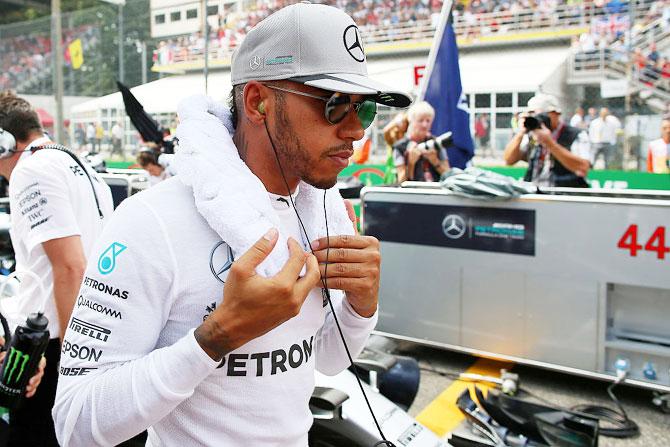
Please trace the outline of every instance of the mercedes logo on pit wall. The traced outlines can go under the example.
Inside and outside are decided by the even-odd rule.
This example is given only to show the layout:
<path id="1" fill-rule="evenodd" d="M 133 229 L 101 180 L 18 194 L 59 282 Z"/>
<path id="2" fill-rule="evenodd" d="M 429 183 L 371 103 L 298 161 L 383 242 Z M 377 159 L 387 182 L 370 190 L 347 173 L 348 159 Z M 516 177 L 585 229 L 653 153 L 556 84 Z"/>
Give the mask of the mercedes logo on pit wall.
<path id="1" fill-rule="evenodd" d="M 446 237 L 453 239 L 458 239 L 462 237 L 465 233 L 467 229 L 467 226 L 464 219 L 460 216 L 456 214 L 451 214 L 446 216 L 442 222 L 442 229 Z"/>
<path id="2" fill-rule="evenodd" d="M 225 280 L 228 275 L 228 271 L 231 267 L 234 260 L 234 256 L 231 247 L 223 241 L 219 241 L 212 249 L 210 255 L 210 269 L 214 277 L 220 282 L 225 284 Z"/>
<path id="3" fill-rule="evenodd" d="M 365 62 L 365 55 L 363 47 L 359 30 L 356 25 L 349 25 L 345 30 L 343 35 L 343 39 L 345 47 L 350 56 L 354 59 L 359 62 Z"/>

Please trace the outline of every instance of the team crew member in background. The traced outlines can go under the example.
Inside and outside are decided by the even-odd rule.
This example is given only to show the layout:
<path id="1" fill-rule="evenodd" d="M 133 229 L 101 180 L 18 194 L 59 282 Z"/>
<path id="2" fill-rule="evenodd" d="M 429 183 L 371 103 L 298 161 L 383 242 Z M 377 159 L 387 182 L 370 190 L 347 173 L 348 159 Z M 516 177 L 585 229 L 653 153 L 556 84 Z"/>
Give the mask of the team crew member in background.
<path id="1" fill-rule="evenodd" d="M 115 212 L 98 243 L 95 257 L 90 260 L 72 318 L 91 329 L 85 332 L 70 327 L 64 339 L 72 354 L 63 357 L 54 417 L 60 443 L 71 446 L 115 445 L 148 428 L 147 446 L 263 446 L 305 447 L 312 419 L 308 404 L 315 382 L 315 369 L 327 375 L 337 374 L 350 365 L 319 276 L 325 277 L 335 311 L 353 357 L 359 354 L 376 322 L 380 259 L 378 240 L 354 234 L 351 206 L 348 210 L 334 186 L 353 151 L 353 144 L 373 121 L 377 103 L 399 107 L 409 106 L 410 97 L 368 78 L 360 32 L 349 15 L 333 7 L 302 2 L 280 9 L 251 30 L 232 58 L 231 110 L 203 96 L 183 100 L 179 108 L 179 149 L 175 159 L 177 175 L 125 201 Z"/>
<path id="2" fill-rule="evenodd" d="M 602 154 L 605 169 L 620 168 L 620 155 L 617 151 L 617 134 L 621 127 L 621 122 L 614 116 L 610 114 L 608 108 L 604 107 L 600 109 L 599 117 L 591 121 L 588 129 L 591 148 L 593 154 L 592 159 L 594 166 Z"/>
<path id="3" fill-rule="evenodd" d="M 661 123 L 661 138 L 651 141 L 648 146 L 647 159 L 647 171 L 651 173 L 666 173 L 670 172 L 670 116 L 664 116 Z"/>
<path id="4" fill-rule="evenodd" d="M 150 149 L 140 151 L 137 157 L 137 162 L 149 175 L 149 184 L 152 186 L 174 175 L 174 173 L 171 169 L 173 154 L 160 154 L 157 159 L 155 152 Z"/>
<path id="5" fill-rule="evenodd" d="M 566 124 L 560 119 L 561 111 L 557 98 L 547 94 L 537 94 L 528 101 L 529 114 L 544 114 L 548 117 L 550 128 L 543 123 L 540 128 L 528 132 L 524 125 L 525 115 L 520 116 L 519 131 L 506 146 L 503 156 L 507 165 L 512 165 L 521 160 L 527 160 L 528 168 L 523 180 L 535 183 L 540 186 L 588 187 L 585 178 L 590 167 L 590 145 L 586 132 Z"/>
<path id="6" fill-rule="evenodd" d="M 420 181 L 439 181 L 441 175 L 449 169 L 449 164 L 445 148 L 422 148 L 417 145 L 432 138 L 430 131 L 435 114 L 434 110 L 428 102 L 423 101 L 415 104 L 410 108 L 407 114 L 409 124 L 406 135 L 393 145 L 393 155 L 399 183 L 407 180 Z"/>
<path id="7" fill-rule="evenodd" d="M 42 146 L 53 144 L 44 134 L 38 115 L 28 102 L 10 92 L 2 92 L 0 97 L 0 175 L 9 180 L 9 194 L 11 213 L 11 239 L 15 253 L 17 270 L 29 270 L 41 278 L 48 296 L 44 310 L 49 322 L 48 328 L 52 338 L 46 352 L 47 365 L 43 381 L 34 398 L 28 400 L 24 406 L 10 415 L 10 445 L 57 446 L 51 413 L 55 395 L 61 346 L 59 339 L 65 331 L 83 276 L 87 257 L 95 240 L 101 232 L 105 220 L 113 211 L 111 191 L 92 169 L 85 167 L 86 171 L 68 154 L 60 150 L 48 149 Z M 45 299 L 34 281 L 26 280 L 21 283 L 19 294 L 22 298 L 19 307 L 24 322 L 28 314 L 39 310 Z"/>

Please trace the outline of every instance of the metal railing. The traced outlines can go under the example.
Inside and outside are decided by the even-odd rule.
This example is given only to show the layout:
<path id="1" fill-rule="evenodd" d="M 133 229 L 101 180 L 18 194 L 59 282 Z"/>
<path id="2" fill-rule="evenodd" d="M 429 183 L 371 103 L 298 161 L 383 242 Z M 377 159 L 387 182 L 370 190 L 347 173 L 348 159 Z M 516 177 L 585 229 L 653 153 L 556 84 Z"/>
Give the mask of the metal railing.
<path id="1" fill-rule="evenodd" d="M 647 61 L 638 63 L 633 59 L 634 55 L 624 49 L 608 48 L 603 48 L 588 52 L 574 51 L 568 61 L 569 76 L 573 82 L 609 79 L 628 79 L 633 91 L 648 90 L 652 94 L 666 101 L 670 101 L 670 77 L 664 77 L 663 69 Z"/>

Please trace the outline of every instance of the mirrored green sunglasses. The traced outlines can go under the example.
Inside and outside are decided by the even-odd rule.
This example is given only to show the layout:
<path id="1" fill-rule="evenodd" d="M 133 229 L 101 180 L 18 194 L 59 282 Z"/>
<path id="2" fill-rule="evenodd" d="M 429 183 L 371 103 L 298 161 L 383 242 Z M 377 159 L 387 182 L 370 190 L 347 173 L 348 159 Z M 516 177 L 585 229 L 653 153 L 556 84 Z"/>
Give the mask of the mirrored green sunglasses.
<path id="1" fill-rule="evenodd" d="M 337 92 L 333 93 L 330 97 L 323 97 L 296 90 L 288 89 L 268 84 L 264 84 L 266 87 L 277 90 L 317 99 L 325 102 L 324 115 L 327 121 L 331 124 L 336 124 L 341 122 L 346 116 L 352 107 L 356 113 L 363 129 L 367 129 L 372 123 L 376 115 L 377 105 L 375 101 L 368 99 L 362 101 L 352 102 L 351 95 Z"/>

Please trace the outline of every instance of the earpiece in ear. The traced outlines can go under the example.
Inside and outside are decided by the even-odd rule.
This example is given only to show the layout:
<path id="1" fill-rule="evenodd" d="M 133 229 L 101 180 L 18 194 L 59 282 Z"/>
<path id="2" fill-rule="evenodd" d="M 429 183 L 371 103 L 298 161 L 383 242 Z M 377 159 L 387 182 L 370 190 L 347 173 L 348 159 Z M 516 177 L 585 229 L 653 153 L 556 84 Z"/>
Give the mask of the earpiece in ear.
<path id="1" fill-rule="evenodd" d="M 264 115 L 265 113 L 265 105 L 263 101 L 259 103 L 257 108 L 258 112 Z"/>

